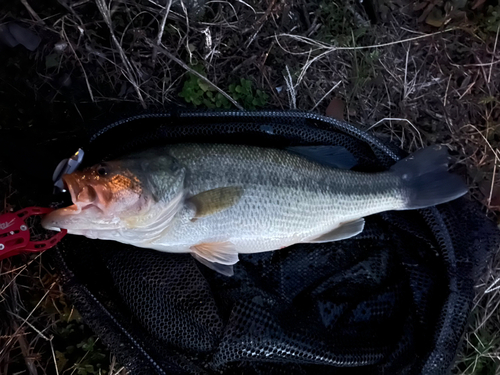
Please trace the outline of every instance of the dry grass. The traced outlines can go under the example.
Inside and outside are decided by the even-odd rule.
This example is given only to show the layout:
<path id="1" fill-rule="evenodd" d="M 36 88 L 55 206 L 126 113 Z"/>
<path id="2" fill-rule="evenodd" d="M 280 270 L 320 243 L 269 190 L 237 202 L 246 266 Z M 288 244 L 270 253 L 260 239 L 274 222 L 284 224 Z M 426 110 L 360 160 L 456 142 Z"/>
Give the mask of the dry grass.
<path id="1" fill-rule="evenodd" d="M 196 15 L 181 2 L 152 0 L 107 0 L 60 2 L 66 5 L 46 7 L 24 0 L 0 17 L 0 23 L 11 17 L 19 19 L 43 36 L 44 44 L 35 52 L 34 67 L 27 72 L 29 84 L 23 89 L 35 92 L 39 100 L 78 108 L 83 103 L 94 103 L 105 110 L 108 102 L 125 102 L 149 109 L 182 103 L 178 95 L 189 74 L 194 75 L 223 96 L 237 108 L 242 107 L 230 94 L 229 85 L 244 76 L 269 95 L 268 107 L 295 108 L 323 113 L 333 97 L 345 102 L 345 119 L 359 127 L 395 142 L 403 149 L 412 151 L 429 144 L 445 143 L 457 157 L 457 168 L 468 180 L 472 198 L 482 202 L 488 215 L 495 219 L 500 209 L 500 188 L 498 143 L 500 139 L 500 50 L 498 33 L 485 33 L 481 9 L 472 13 L 472 22 L 453 21 L 439 29 L 417 22 L 418 11 L 412 11 L 410 1 L 392 1 L 388 12 L 377 25 L 371 26 L 366 14 L 355 5 L 323 1 L 319 6 L 303 1 L 290 4 L 273 0 L 245 2 L 207 1 L 202 15 Z M 4 261 L 1 265 L 2 284 L 0 297 L 10 313 L 0 335 L 3 349 L 0 353 L 0 373 L 7 370 L 8 363 L 18 363 L 22 357 L 29 374 L 37 368 L 48 373 L 55 369 L 55 351 L 50 332 L 65 315 L 46 312 L 42 307 L 51 304 L 57 307 L 62 295 L 53 271 L 45 269 L 39 257 Z M 466 338 L 468 344 L 457 372 L 472 374 L 490 363 L 500 363 L 496 333 L 500 328 L 500 258 L 496 258 L 478 288 L 473 321 Z M 4 207 L 15 204 L 8 179 L 3 179 Z M 27 306 L 24 291 L 36 290 L 37 299 Z"/>
<path id="2" fill-rule="evenodd" d="M 101 368 L 111 375 L 126 375 L 125 369 L 117 364 L 114 356 L 104 359 L 109 353 L 96 343 L 92 350 L 80 349 L 77 345 L 91 337 L 91 332 L 85 328 L 78 313 L 66 299 L 61 289 L 57 274 L 42 261 L 43 253 L 29 256 L 25 255 L 0 261 L 0 374 L 27 374 L 31 375 L 44 374 L 98 374 L 99 368 L 95 368 L 95 372 L 88 371 L 88 365 L 94 365 L 97 361 L 89 361 L 88 357 L 95 357 L 97 353 L 101 363 L 109 364 L 109 368 Z M 0 213 L 12 211 L 17 204 L 18 195 L 12 188 L 11 176 L 4 177 L 0 165 L 0 196 L 2 200 L 0 207 Z M 64 354 L 71 350 L 78 352 L 74 356 Z M 39 240 L 41 235 L 35 232 L 33 240 Z M 69 358 L 74 358 L 74 363 L 68 362 Z M 76 331 L 77 335 L 71 335 L 71 331 Z M 78 348 L 68 349 L 75 344 Z M 87 368 L 87 373 L 81 370 Z"/>
<path id="3" fill-rule="evenodd" d="M 490 265 L 487 273 L 476 287 L 476 296 L 473 309 L 473 319 L 467 332 L 465 338 L 466 348 L 461 355 L 459 362 L 460 373 L 469 375 L 478 374 L 499 374 L 500 352 L 500 341 L 497 334 L 500 326 L 500 257 L 497 255 Z"/>

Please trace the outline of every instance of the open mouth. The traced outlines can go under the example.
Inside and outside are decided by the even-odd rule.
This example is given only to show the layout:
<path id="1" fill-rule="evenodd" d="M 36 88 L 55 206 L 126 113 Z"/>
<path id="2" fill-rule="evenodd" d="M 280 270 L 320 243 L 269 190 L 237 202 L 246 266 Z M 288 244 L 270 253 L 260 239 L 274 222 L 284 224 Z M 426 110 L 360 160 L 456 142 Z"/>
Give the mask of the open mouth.
<path id="1" fill-rule="evenodd" d="M 70 194 L 73 204 L 65 209 L 68 214 L 75 214 L 92 209 L 99 213 L 103 213 L 102 209 L 98 205 L 98 195 L 94 187 L 88 184 L 82 184 L 78 177 L 73 174 L 63 176 L 62 180 L 66 189 Z"/>
<path id="2" fill-rule="evenodd" d="M 94 233 L 118 229 L 121 225 L 120 220 L 106 204 L 106 188 L 94 182 L 88 178 L 81 172 L 75 172 L 62 177 L 64 186 L 71 196 L 72 203 L 68 206 L 54 211 L 45 216 L 41 224 L 47 229 L 57 230 L 59 228 L 67 229 L 69 233 L 90 236 L 98 236 Z"/>

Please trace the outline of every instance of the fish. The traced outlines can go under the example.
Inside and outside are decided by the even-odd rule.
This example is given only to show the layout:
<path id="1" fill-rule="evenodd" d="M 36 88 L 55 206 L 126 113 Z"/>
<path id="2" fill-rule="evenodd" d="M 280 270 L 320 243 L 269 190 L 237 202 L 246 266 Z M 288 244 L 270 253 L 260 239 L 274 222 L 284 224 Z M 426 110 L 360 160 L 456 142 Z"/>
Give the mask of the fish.
<path id="1" fill-rule="evenodd" d="M 439 145 L 424 148 L 397 162 L 388 171 L 368 173 L 351 170 L 357 160 L 345 148 L 338 146 L 299 146 L 283 149 L 225 144 L 184 143 L 165 146 L 135 153 L 116 160 L 107 161 L 63 176 L 64 185 L 70 193 L 73 205 L 55 210 L 43 218 L 42 227 L 53 230 L 67 229 L 68 233 L 94 239 L 116 241 L 137 247 L 172 253 L 189 253 L 201 263 L 223 275 L 232 276 L 240 254 L 250 254 L 282 249 L 298 243 L 321 243 L 349 239 L 362 232 L 365 224 L 365 217 L 386 211 L 420 209 L 448 202 L 466 194 L 467 188 L 461 177 L 448 171 L 449 157 L 447 148 Z"/>

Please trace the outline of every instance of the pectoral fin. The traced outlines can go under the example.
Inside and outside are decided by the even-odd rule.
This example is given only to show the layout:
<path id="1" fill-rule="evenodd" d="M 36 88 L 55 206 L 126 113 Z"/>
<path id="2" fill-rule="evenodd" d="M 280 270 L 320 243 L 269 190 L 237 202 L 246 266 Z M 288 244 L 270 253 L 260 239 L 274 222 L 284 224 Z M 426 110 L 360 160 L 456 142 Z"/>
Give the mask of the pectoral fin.
<path id="1" fill-rule="evenodd" d="M 236 204 L 240 199 L 243 193 L 243 187 L 234 186 L 228 187 L 218 188 L 202 192 L 188 199 L 187 202 L 193 204 L 195 208 L 195 219 L 211 215 L 224 210 Z"/>
<path id="2" fill-rule="evenodd" d="M 220 273 L 228 276 L 232 276 L 232 265 L 238 262 L 238 253 L 234 246 L 231 242 L 227 241 L 223 242 L 202 243 L 191 247 L 192 255 L 203 264 L 212 269 Z"/>
<path id="3" fill-rule="evenodd" d="M 318 243 L 331 242 L 350 238 L 362 232 L 364 228 L 365 220 L 362 218 L 356 220 L 348 222 L 342 223 L 338 227 L 315 238 L 307 239 L 302 242 L 314 243 Z"/>

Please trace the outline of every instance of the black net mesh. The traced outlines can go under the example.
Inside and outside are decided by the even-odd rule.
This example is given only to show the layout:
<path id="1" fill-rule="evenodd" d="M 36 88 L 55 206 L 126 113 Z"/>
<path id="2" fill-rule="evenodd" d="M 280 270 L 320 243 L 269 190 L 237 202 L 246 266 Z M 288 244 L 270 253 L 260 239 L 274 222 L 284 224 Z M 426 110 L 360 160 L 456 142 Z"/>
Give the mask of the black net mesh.
<path id="1" fill-rule="evenodd" d="M 364 231 L 353 239 L 323 244 L 300 244 L 278 251 L 241 256 L 232 278 L 222 276 L 199 264 L 189 254 L 169 254 L 136 248 L 118 243 L 68 236 L 53 254 L 64 277 L 64 288 L 86 321 L 133 374 L 356 374 L 361 373 L 442 374 L 450 369 L 466 325 L 474 296 L 474 286 L 499 240 L 495 225 L 487 220 L 477 206 L 464 198 L 438 207 L 419 211 L 389 212 L 368 217 Z M 343 145 L 358 159 L 357 170 L 374 171 L 387 169 L 402 153 L 345 123 L 302 112 L 179 112 L 135 116 L 92 131 L 86 151 L 86 164 L 160 144 L 184 142 L 231 142 L 273 147 L 307 144 Z"/>

